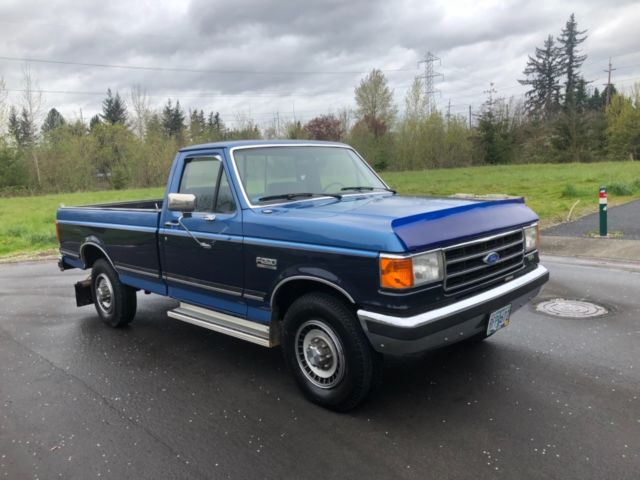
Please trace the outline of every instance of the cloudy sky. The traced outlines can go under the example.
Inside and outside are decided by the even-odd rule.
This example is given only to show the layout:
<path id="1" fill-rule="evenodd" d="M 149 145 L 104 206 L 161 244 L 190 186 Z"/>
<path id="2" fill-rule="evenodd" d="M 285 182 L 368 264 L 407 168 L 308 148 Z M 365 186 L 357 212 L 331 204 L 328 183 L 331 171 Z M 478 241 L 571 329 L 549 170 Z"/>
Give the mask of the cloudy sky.
<path id="1" fill-rule="evenodd" d="M 499 96 L 521 96 L 524 90 L 517 82 L 528 56 L 550 34 L 558 35 L 569 15 L 574 12 L 580 28 L 589 30 L 583 50 L 589 57 L 583 67 L 583 75 L 599 88 L 606 80 L 605 68 L 611 56 L 617 88 L 628 89 L 640 79 L 640 1 L 550 0 L 494 1 L 472 0 L 320 1 L 202 0 L 136 1 L 2 0 L 0 4 L 0 69 L 11 103 L 19 104 L 25 58 L 44 96 L 44 109 L 56 107 L 68 118 L 78 117 L 81 111 L 85 119 L 98 112 L 107 87 L 117 90 L 126 98 L 133 85 L 140 85 L 147 91 L 153 107 L 159 107 L 170 97 L 185 106 L 219 111 L 227 124 L 248 115 L 264 126 L 273 121 L 276 112 L 282 122 L 294 117 L 304 122 L 316 115 L 353 106 L 353 88 L 372 67 L 384 70 L 401 111 L 407 88 L 419 71 L 416 63 L 430 50 L 443 60 L 435 69 L 445 77 L 436 81 L 438 106 L 445 110 L 450 101 L 452 113 L 467 113 L 469 104 L 476 110 L 481 104 L 491 81 Z"/>

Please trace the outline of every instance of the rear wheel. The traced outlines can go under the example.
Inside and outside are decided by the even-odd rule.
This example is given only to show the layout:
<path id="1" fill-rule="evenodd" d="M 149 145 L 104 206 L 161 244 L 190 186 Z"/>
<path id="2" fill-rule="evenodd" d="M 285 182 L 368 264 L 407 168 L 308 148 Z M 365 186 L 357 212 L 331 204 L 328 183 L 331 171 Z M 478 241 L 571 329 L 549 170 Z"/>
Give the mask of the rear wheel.
<path id="1" fill-rule="evenodd" d="M 134 318 L 137 306 L 136 290 L 121 283 L 116 272 L 108 261 L 104 259 L 99 259 L 93 264 L 91 281 L 92 289 L 92 293 L 96 310 L 101 319 L 113 327 L 121 327 L 130 323 Z"/>
<path id="2" fill-rule="evenodd" d="M 282 332 L 282 341 L 285 360 L 292 372 L 299 387 L 310 400 L 324 407 L 338 411 L 346 411 L 355 407 L 364 400 L 374 385 L 378 383 L 382 369 L 382 356 L 372 349 L 351 309 L 339 299 L 324 293 L 310 293 L 301 297 L 292 304 L 285 315 Z"/>

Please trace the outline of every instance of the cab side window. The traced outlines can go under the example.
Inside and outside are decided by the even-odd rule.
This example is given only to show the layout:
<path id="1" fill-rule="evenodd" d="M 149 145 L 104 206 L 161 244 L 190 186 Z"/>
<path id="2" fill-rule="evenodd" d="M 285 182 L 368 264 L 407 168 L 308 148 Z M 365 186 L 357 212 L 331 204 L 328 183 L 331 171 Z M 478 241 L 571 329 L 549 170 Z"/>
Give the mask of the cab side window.
<path id="1" fill-rule="evenodd" d="M 195 157 L 186 159 L 178 193 L 188 193 L 196 196 L 196 212 L 207 212 L 230 213 L 235 211 L 235 202 L 226 176 L 223 168 L 221 158 L 213 156 L 209 157 Z"/>

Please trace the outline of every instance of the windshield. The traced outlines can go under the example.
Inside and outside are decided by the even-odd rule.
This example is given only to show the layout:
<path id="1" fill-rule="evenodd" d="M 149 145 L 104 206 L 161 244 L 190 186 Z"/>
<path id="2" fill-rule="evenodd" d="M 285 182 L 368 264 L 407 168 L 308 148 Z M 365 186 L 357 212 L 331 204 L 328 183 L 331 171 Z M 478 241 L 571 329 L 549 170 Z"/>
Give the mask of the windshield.
<path id="1" fill-rule="evenodd" d="M 384 184 L 363 161 L 351 149 L 340 147 L 300 146 L 282 146 L 280 147 L 261 147 L 235 150 L 233 156 L 243 187 L 250 202 L 254 204 L 277 203 L 302 199 L 325 194 L 338 197 L 346 194 L 377 190 L 388 190 Z"/>

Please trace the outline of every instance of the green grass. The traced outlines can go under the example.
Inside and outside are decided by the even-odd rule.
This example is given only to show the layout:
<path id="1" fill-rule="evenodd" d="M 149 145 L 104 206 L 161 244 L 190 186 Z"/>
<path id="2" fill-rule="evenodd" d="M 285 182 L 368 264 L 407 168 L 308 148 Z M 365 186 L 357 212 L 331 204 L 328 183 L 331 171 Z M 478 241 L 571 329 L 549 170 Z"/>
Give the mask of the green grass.
<path id="1" fill-rule="evenodd" d="M 62 204 L 67 205 L 82 205 L 116 201 L 160 198 L 163 194 L 163 188 L 112 191 L 88 192 L 25 197 L 0 198 L 0 258 L 20 254 L 35 253 L 54 248 L 57 244 L 54 225 L 56 209 Z"/>
<path id="2" fill-rule="evenodd" d="M 406 172 L 384 172 L 383 178 L 402 194 L 431 195 L 449 195 L 457 193 L 483 194 L 498 193 L 524 196 L 527 202 L 541 217 L 543 227 L 565 220 L 572 206 L 578 201 L 571 218 L 598 210 L 598 190 L 601 185 L 609 185 L 609 202 L 613 205 L 640 198 L 640 162 L 604 162 L 587 164 L 550 164 L 476 167 Z M 60 204 L 77 205 L 127 200 L 160 198 L 163 192 L 162 188 L 134 190 L 90 192 L 26 197 L 0 198 L 0 257 L 39 252 L 56 248 L 54 223 L 55 212 Z"/>
<path id="3" fill-rule="evenodd" d="M 414 172 L 385 172 L 383 176 L 385 181 L 400 192 L 406 194 L 450 195 L 456 193 L 470 193 L 477 194 L 500 193 L 525 197 L 526 202 L 540 216 L 542 227 L 565 221 L 571 207 L 579 200 L 572 215 L 572 219 L 598 210 L 598 190 L 601 185 L 613 185 L 613 192 L 609 189 L 609 204 L 613 205 L 640 198 L 640 162 L 600 162 L 584 164 L 536 164 L 501 166 L 490 166 L 434 170 Z M 621 183 L 625 188 L 619 189 Z"/>

